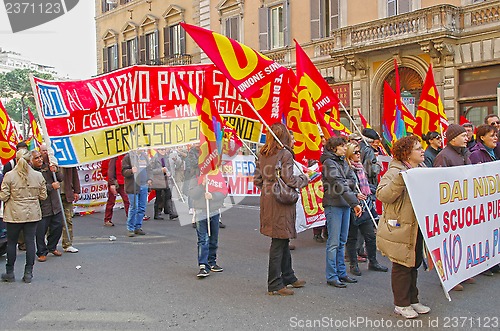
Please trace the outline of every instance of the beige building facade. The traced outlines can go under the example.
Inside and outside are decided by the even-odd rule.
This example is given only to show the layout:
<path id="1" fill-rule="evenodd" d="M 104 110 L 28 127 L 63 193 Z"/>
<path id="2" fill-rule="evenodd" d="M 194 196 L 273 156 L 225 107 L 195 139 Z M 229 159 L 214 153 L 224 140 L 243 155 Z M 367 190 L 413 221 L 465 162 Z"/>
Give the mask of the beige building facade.
<path id="1" fill-rule="evenodd" d="M 383 84 L 386 80 L 394 88 L 394 58 L 398 63 L 403 97 L 410 109 L 416 110 L 428 65 L 433 64 L 435 78 L 448 118 L 455 123 L 462 115 L 478 126 L 488 113 L 498 113 L 497 90 L 500 80 L 500 1 L 454 0 L 443 1 L 423 0 L 191 0 L 96 0 L 98 72 L 103 73 L 134 64 L 172 65 L 210 62 L 179 25 L 180 21 L 193 24 L 221 33 L 246 44 L 288 67 L 295 67 L 295 52 L 294 39 L 301 44 L 323 75 L 340 96 L 346 109 L 358 122 L 357 113 L 358 109 L 379 132 L 383 106 Z"/>

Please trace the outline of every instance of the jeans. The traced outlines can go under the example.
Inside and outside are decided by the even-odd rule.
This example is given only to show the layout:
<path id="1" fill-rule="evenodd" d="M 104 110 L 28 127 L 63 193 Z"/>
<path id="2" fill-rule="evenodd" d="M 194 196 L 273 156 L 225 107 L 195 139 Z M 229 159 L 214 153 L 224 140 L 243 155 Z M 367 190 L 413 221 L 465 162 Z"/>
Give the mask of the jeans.
<path id="1" fill-rule="evenodd" d="M 208 267 L 216 265 L 217 251 L 218 246 L 219 224 L 219 220 L 220 216 L 219 212 L 213 213 L 210 214 L 210 236 L 208 236 L 208 232 L 206 210 L 201 210 L 196 210 L 196 228 L 198 240 L 198 265 L 204 265 Z"/>
<path id="2" fill-rule="evenodd" d="M 292 268 L 292 261 L 289 246 L 289 239 L 284 239 L 272 238 L 269 255 L 268 284 L 268 291 L 270 292 L 279 290 L 289 284 L 291 284 L 297 281 L 297 279 Z"/>
<path id="3" fill-rule="evenodd" d="M 326 223 L 329 235 L 327 240 L 326 249 L 326 277 L 327 281 L 332 281 L 347 276 L 344 258 L 345 244 L 347 240 L 350 220 L 350 207 L 337 207 L 327 206 L 325 209 Z"/>
<path id="4" fill-rule="evenodd" d="M 6 268 L 12 270 L 13 270 L 17 255 L 17 247 L 18 237 L 21 230 L 23 230 L 24 234 L 24 238 L 26 246 L 26 262 L 25 266 L 28 268 L 32 268 L 34 264 L 35 258 L 35 235 L 37 226 L 39 222 L 15 223 L 6 223 L 7 233 L 7 259 Z"/>
<path id="5" fill-rule="evenodd" d="M 42 217 L 41 221 L 38 223 L 36 233 L 36 245 L 37 249 L 36 256 L 45 256 L 49 253 L 57 249 L 57 245 L 61 237 L 63 229 L 63 216 L 61 211 L 55 215 L 48 216 Z M 48 229 L 47 241 L 45 241 L 47 232 Z"/>
<path id="6" fill-rule="evenodd" d="M 127 193 L 130 205 L 129 210 L 127 221 L 127 227 L 128 231 L 132 231 L 140 229 L 142 225 L 143 218 L 145 214 L 148 194 L 148 186 L 141 186 L 139 190 L 136 194 L 128 194 Z"/>

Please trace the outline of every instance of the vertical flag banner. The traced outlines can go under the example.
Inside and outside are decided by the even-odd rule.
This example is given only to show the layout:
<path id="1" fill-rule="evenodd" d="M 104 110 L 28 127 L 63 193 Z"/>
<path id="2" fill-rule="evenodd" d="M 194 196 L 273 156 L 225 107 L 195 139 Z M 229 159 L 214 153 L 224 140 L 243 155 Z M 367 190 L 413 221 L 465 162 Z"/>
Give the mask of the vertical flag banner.
<path id="1" fill-rule="evenodd" d="M 416 124 L 418 124 L 415 118 L 411 112 L 407 108 L 403 103 L 401 97 L 400 81 L 399 76 L 399 71 L 396 59 L 394 59 L 395 72 L 396 94 L 396 106 L 399 110 L 401 114 L 402 119 L 405 124 L 405 132 L 411 132 L 420 137 L 422 136 L 421 128 Z"/>
<path id="2" fill-rule="evenodd" d="M 1 101 L 0 102 L 0 161 L 4 164 L 8 162 L 15 157 L 16 149 L 16 145 L 18 141 L 17 133 L 14 126 L 11 121 L 9 116 Z"/>
<path id="3" fill-rule="evenodd" d="M 187 32 L 237 90 L 245 98 L 253 105 L 265 122 L 271 124 L 280 120 L 282 116 L 283 103 L 289 99 L 289 92 L 286 88 L 288 83 L 286 75 L 287 69 L 264 55 L 241 43 L 222 35 L 206 29 L 184 23 L 179 23 Z"/>
<path id="4" fill-rule="evenodd" d="M 32 135 L 34 142 L 36 145 L 36 147 L 38 147 L 42 144 L 43 140 L 42 135 L 39 128 L 34 116 L 30 109 L 28 107 L 28 112 L 30 124 L 32 131 Z"/>
<path id="5" fill-rule="evenodd" d="M 446 115 L 444 111 L 444 107 L 436 87 L 431 65 L 429 65 L 418 106 L 416 115 L 417 119 L 421 125 L 421 132 L 425 134 L 430 131 L 435 131 L 441 133 L 445 132 L 449 125 Z"/>
<path id="6" fill-rule="evenodd" d="M 364 116 L 362 114 L 360 109 L 356 110 L 358 111 L 358 116 L 360 117 L 360 121 L 361 121 L 363 127 L 366 128 L 371 128 L 370 124 L 368 122 Z"/>

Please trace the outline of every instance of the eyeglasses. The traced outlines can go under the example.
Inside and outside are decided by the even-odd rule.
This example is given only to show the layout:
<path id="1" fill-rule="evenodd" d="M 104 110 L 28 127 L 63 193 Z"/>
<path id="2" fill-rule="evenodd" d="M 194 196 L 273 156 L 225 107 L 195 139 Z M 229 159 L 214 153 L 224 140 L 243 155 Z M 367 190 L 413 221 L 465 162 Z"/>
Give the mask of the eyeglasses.
<path id="1" fill-rule="evenodd" d="M 496 122 L 491 122 L 490 125 L 500 125 L 500 121 L 494 121 Z"/>
<path id="2" fill-rule="evenodd" d="M 361 153 L 359 152 L 361 151 L 354 151 L 353 154 L 357 154 L 356 155 Z"/>
<path id="3" fill-rule="evenodd" d="M 440 136 L 437 136 L 433 139 L 441 139 L 443 138 L 439 135 Z"/>

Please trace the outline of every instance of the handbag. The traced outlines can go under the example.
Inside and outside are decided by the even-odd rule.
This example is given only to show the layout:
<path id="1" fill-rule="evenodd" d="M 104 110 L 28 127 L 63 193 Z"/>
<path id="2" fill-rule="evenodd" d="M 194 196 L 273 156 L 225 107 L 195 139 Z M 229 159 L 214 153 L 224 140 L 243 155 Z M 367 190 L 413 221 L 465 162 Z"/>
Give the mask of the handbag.
<path id="1" fill-rule="evenodd" d="M 366 204 L 365 203 L 361 203 L 362 209 L 362 214 L 358 217 L 354 216 L 353 220 L 353 224 L 357 226 L 364 223 L 365 222 L 371 220 L 370 212 L 373 217 L 375 219 L 377 219 L 378 215 L 375 208 L 375 204 L 371 194 L 370 194 L 366 200 Z M 367 209 L 366 205 L 368 206 L 368 209 Z M 368 210 L 369 209 L 370 213 Z"/>
<path id="2" fill-rule="evenodd" d="M 281 167 L 282 169 L 281 161 L 278 161 L 276 168 L 276 180 L 272 187 L 272 191 L 274 196 L 279 203 L 286 205 L 294 205 L 298 201 L 299 195 L 298 191 L 294 188 L 289 186 L 285 183 L 281 177 Z"/>

